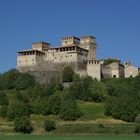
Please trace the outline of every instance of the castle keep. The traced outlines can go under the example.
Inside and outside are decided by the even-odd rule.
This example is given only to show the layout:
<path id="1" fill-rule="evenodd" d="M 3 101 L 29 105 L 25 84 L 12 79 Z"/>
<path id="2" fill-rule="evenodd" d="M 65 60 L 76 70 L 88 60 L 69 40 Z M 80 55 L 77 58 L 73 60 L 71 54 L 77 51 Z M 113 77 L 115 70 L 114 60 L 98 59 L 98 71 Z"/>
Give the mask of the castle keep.
<path id="1" fill-rule="evenodd" d="M 17 69 L 22 72 L 28 72 L 35 75 L 36 78 L 42 83 L 47 83 L 51 77 L 55 76 L 61 73 L 63 69 L 66 65 L 70 65 L 76 73 L 80 74 L 80 76 L 90 75 L 93 79 L 96 78 L 99 80 L 102 78 L 106 78 L 117 77 L 115 78 L 124 77 L 132 77 L 137 76 L 139 72 L 138 68 L 132 65 L 128 62 L 123 65 L 120 61 L 117 60 L 107 65 L 103 65 L 105 60 L 97 60 L 96 57 L 96 48 L 97 50 L 96 38 L 92 36 L 85 36 L 78 38 L 74 36 L 70 36 L 68 37 L 63 37 L 61 40 L 61 46 L 52 47 L 51 48 L 50 43 L 44 42 L 36 42 L 32 43 L 32 49 L 20 51 L 18 52 L 17 61 Z M 47 78 L 50 77 L 49 79 Z"/>

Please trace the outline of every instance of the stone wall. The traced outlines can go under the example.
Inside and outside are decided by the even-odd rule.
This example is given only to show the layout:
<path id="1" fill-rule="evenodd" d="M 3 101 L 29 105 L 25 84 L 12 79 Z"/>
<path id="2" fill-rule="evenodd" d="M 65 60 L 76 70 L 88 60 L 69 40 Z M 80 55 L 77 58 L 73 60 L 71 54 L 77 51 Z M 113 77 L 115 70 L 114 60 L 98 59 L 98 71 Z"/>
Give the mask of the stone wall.
<path id="1" fill-rule="evenodd" d="M 99 80 L 101 80 L 101 66 L 98 61 L 95 61 L 91 60 L 90 62 L 90 59 L 87 63 L 87 75 L 91 76 L 94 80 L 95 78 Z"/>
<path id="2" fill-rule="evenodd" d="M 137 76 L 139 72 L 137 67 L 134 66 L 130 64 L 131 65 L 125 65 L 125 77 L 133 77 Z"/>

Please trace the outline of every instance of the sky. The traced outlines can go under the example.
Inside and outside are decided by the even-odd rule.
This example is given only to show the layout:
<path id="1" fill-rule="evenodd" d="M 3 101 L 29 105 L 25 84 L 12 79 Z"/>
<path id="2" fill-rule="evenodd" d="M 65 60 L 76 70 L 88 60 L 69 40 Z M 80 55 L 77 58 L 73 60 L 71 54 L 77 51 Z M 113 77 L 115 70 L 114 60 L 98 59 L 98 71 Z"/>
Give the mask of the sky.
<path id="1" fill-rule="evenodd" d="M 140 0 L 0 0 L 0 74 L 12 68 L 16 68 L 16 63 L 17 51 L 29 49 L 31 48 L 32 42 L 45 41 L 51 43 L 52 48 L 54 46 L 60 45 L 61 41 L 61 37 L 66 36 L 76 36 L 78 37 L 86 35 L 91 35 L 96 37 L 97 47 L 97 59 L 110 58 L 116 58 L 122 61 L 122 62 L 129 61 L 136 66 L 140 67 Z"/>

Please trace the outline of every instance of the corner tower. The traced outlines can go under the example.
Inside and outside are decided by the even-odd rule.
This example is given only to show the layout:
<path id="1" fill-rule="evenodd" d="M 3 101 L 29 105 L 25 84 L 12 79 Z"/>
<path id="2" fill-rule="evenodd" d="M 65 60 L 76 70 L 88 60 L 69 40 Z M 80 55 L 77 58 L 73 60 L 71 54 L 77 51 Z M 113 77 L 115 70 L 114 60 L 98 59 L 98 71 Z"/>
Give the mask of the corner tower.
<path id="1" fill-rule="evenodd" d="M 96 42 L 96 38 L 92 36 L 84 36 L 80 38 L 80 47 L 88 50 L 89 51 L 88 55 L 88 59 L 96 60 L 96 47 L 97 49 L 96 45 L 97 46 Z"/>
<path id="2" fill-rule="evenodd" d="M 79 46 L 80 42 L 80 39 L 74 36 L 70 36 L 68 37 L 63 37 L 61 40 L 62 47 L 63 46 L 70 46 L 73 45 L 71 46 L 75 45 Z"/>

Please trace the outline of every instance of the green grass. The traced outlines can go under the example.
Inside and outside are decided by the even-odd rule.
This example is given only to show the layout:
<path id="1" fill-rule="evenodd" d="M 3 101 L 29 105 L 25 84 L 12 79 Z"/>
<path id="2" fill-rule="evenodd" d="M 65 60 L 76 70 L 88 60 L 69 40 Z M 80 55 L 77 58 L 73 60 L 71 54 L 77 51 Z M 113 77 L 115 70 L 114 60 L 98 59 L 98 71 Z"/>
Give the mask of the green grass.
<path id="1" fill-rule="evenodd" d="M 109 136 L 105 136 L 107 135 L 103 136 L 104 135 L 100 136 L 90 136 L 92 135 L 85 136 L 87 135 L 79 136 L 72 135 L 70 136 L 48 136 L 50 135 L 45 136 L 41 136 L 27 135 L 19 135 L 15 136 L 0 136 L 0 140 L 139 140 L 140 137 L 138 136 L 114 136 L 116 135 Z"/>
<path id="2" fill-rule="evenodd" d="M 105 116 L 104 113 L 104 104 L 102 103 L 97 103 L 99 104 L 95 103 L 83 103 L 79 102 L 78 105 L 79 106 L 81 111 L 82 111 L 84 115 L 79 119 L 82 120 L 95 120 L 101 118 L 99 119 L 106 118 L 104 119 L 110 118 L 112 117 Z"/>

